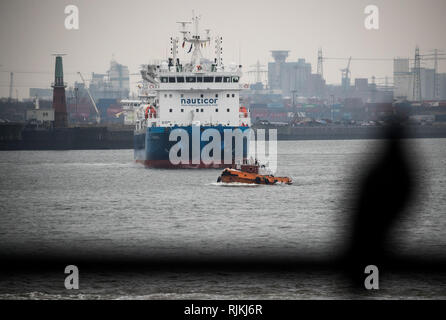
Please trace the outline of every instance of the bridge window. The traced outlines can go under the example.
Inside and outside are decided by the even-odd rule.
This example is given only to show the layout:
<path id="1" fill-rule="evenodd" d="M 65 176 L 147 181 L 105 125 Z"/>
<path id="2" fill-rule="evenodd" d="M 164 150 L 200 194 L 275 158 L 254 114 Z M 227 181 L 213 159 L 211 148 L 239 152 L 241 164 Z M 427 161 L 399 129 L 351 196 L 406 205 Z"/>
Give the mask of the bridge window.
<path id="1" fill-rule="evenodd" d="M 172 94 L 169 94 L 169 98 L 172 98 Z"/>
<path id="2" fill-rule="evenodd" d="M 175 83 L 175 77 L 169 77 L 168 79 L 169 83 Z"/>
<path id="3" fill-rule="evenodd" d="M 180 83 L 184 83 L 184 77 L 177 77 L 177 82 Z"/>
<path id="4" fill-rule="evenodd" d="M 199 78 L 198 76 L 196 80 L 198 81 L 196 82 L 201 82 L 199 83 L 203 82 L 203 77 L 199 76 Z"/>
<path id="5" fill-rule="evenodd" d="M 195 83 L 196 81 L 196 77 L 186 77 L 186 82 L 191 83 Z"/>
<path id="6" fill-rule="evenodd" d="M 215 112 L 218 112 L 218 108 L 217 109 L 216 107 Z"/>
<path id="7" fill-rule="evenodd" d="M 161 82 L 163 83 L 167 83 L 168 81 L 167 77 L 161 77 Z"/>
<path id="8" fill-rule="evenodd" d="M 181 112 L 184 112 L 184 109 L 181 109 Z"/>
<path id="9" fill-rule="evenodd" d="M 204 112 L 204 109 L 202 107 L 201 112 Z"/>
<path id="10" fill-rule="evenodd" d="M 215 82 L 219 82 L 217 83 L 222 82 L 222 77 L 215 77 Z"/>
<path id="11" fill-rule="evenodd" d="M 230 112 L 230 110 L 231 109 L 227 108 L 227 112 Z"/>
<path id="12" fill-rule="evenodd" d="M 223 80 L 225 81 L 222 81 L 226 83 L 231 82 L 231 78 L 229 77 L 224 77 Z"/>
<path id="13" fill-rule="evenodd" d="M 215 94 L 215 97 L 218 98 L 218 94 Z"/>
<path id="14" fill-rule="evenodd" d="M 233 99 L 235 96 L 235 94 L 232 94 Z"/>
<path id="15" fill-rule="evenodd" d="M 169 112 L 172 112 L 174 110 L 170 109 L 169 108 Z"/>
<path id="16" fill-rule="evenodd" d="M 205 96 L 202 94 L 199 96 L 202 98 Z"/>
<path id="17" fill-rule="evenodd" d="M 226 97 L 229 98 L 230 96 L 230 94 L 227 94 Z"/>
<path id="18" fill-rule="evenodd" d="M 197 114 L 199 111 L 198 107 L 196 110 Z"/>
<path id="19" fill-rule="evenodd" d="M 237 82 L 235 83 L 239 82 L 239 77 L 232 77 L 232 82 Z"/>
<path id="20" fill-rule="evenodd" d="M 204 77 L 204 82 L 210 83 L 211 81 L 212 83 L 214 78 L 212 77 Z"/>

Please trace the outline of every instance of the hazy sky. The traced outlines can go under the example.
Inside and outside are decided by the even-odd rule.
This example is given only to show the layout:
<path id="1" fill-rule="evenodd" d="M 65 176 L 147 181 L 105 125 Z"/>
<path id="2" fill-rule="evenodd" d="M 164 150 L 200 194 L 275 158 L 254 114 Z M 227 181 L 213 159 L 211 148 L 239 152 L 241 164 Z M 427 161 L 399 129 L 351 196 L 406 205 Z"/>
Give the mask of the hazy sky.
<path id="1" fill-rule="evenodd" d="M 265 65 L 272 60 L 269 50 L 291 50 L 289 60 L 304 58 L 312 64 L 316 73 L 317 51 L 321 46 L 326 57 L 380 58 L 413 57 L 415 44 L 419 45 L 422 53 L 437 48 L 446 51 L 446 0 L 276 0 L 272 1 L 256 0 L 190 0 L 186 1 L 156 0 L 0 0 L 0 71 L 15 71 L 15 83 L 21 97 L 28 96 L 28 87 L 48 87 L 54 68 L 52 53 L 62 52 L 68 54 L 64 59 L 64 69 L 69 86 L 78 78 L 74 72 L 82 71 L 88 79 L 91 72 L 106 72 L 113 54 L 118 62 L 129 66 L 131 73 L 138 73 L 139 65 L 155 59 L 165 58 L 169 48 L 169 37 L 179 35 L 177 21 L 189 20 L 193 10 L 202 15 L 201 27 L 211 29 L 211 33 L 223 36 L 224 59 L 226 63 L 240 61 L 244 68 L 246 82 L 248 68 L 258 60 Z M 351 67 L 352 77 L 370 77 L 374 75 L 378 78 L 392 75 L 392 61 L 352 61 Z M 80 30 L 66 30 L 64 26 L 64 7 L 73 3 L 79 7 Z M 371 4 L 378 5 L 380 16 L 380 30 L 366 30 L 364 26 L 364 8 Z M 327 60 L 324 65 L 324 73 L 328 83 L 340 83 L 341 73 L 339 69 L 345 67 L 346 62 Z M 0 72 L 0 96 L 8 96 L 9 72 Z M 440 62 L 440 70 L 446 73 L 446 59 Z M 137 74 L 130 77 L 133 86 L 140 78 Z M 433 62 L 426 62 L 427 67 Z"/>

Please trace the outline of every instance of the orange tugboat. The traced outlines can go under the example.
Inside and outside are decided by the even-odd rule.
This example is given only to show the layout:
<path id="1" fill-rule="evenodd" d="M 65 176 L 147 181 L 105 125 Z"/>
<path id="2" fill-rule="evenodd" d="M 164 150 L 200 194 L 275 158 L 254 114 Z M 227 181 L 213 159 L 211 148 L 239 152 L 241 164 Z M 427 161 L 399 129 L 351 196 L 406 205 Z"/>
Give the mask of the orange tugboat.
<path id="1" fill-rule="evenodd" d="M 287 184 L 293 184 L 292 179 L 288 177 L 276 177 L 271 174 L 259 174 L 260 165 L 256 162 L 255 164 L 243 164 L 234 166 L 236 167 L 228 168 L 224 169 L 219 177 L 218 176 L 217 182 L 232 183 L 261 184 L 271 185 L 280 183 Z M 261 167 L 264 168 L 264 166 Z"/>

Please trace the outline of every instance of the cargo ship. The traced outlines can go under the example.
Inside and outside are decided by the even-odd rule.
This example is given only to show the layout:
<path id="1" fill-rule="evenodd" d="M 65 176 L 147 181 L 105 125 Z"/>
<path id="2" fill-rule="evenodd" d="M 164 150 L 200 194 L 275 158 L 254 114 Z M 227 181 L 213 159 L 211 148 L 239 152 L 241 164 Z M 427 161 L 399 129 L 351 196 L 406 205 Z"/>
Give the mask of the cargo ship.
<path id="1" fill-rule="evenodd" d="M 179 22 L 181 26 L 181 37 L 171 37 L 171 57 L 161 63 L 144 65 L 141 74 L 150 91 L 154 94 L 144 99 L 137 112 L 134 136 L 134 157 L 136 162 L 143 163 L 146 167 L 167 168 L 223 168 L 236 162 L 233 139 L 224 133 L 238 131 L 244 133 L 251 127 L 249 110 L 240 104 L 240 91 L 248 87 L 240 83 L 242 66 L 234 63 L 224 66 L 222 56 L 222 37 L 216 36 L 211 40 L 209 28 L 202 34 L 199 29 L 200 16 L 194 16 L 191 22 Z M 218 132 L 220 142 L 219 161 L 205 162 L 201 156 L 202 151 L 211 140 L 206 141 L 205 132 Z M 171 160 L 171 148 L 180 144 L 181 153 L 188 156 L 178 163 Z M 185 141 L 172 137 L 172 132 L 177 129 L 187 137 Z M 190 61 L 181 62 L 178 53 L 181 49 L 185 55 L 191 55 Z M 247 158 L 249 141 L 243 139 L 243 159 Z M 202 55 L 206 49 L 215 52 L 215 56 L 209 59 Z M 231 158 L 230 164 L 224 156 L 229 147 Z M 193 32 L 186 30 L 190 23 L 193 28 Z M 198 148 L 194 146 L 194 139 L 198 139 Z M 209 48 L 215 46 L 215 51 Z"/>

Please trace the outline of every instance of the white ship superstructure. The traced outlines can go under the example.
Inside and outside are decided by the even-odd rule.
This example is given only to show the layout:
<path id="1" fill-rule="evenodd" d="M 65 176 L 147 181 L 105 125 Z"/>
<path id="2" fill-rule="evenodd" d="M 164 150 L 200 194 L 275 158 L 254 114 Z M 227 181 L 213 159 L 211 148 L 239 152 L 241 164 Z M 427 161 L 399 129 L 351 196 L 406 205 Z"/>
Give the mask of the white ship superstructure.
<path id="1" fill-rule="evenodd" d="M 145 149 L 145 154 L 139 153 L 135 144 L 135 157 L 146 161 L 159 154 L 147 155 L 147 147 L 154 147 L 152 140 L 161 140 L 154 137 L 161 132 L 168 132 L 168 130 L 162 130 L 153 128 L 174 128 L 179 127 L 190 130 L 192 126 L 199 126 L 203 128 L 218 128 L 222 133 L 224 128 L 234 129 L 250 127 L 250 121 L 249 110 L 240 105 L 240 90 L 247 88 L 239 82 L 242 75 L 241 66 L 233 63 L 228 66 L 223 65 L 222 52 L 222 37 L 218 36 L 211 39 L 209 28 L 202 34 L 199 29 L 200 16 L 194 16 L 191 22 L 178 22 L 181 26 L 181 37 L 171 37 L 171 55 L 167 60 L 157 64 L 145 65 L 141 73 L 143 78 L 147 83 L 148 89 L 153 91 L 155 95 L 153 99 L 142 104 L 136 124 L 135 134 L 146 134 L 144 143 L 140 142 L 138 146 Z M 211 59 L 204 57 L 201 49 L 214 47 L 215 56 Z M 178 50 L 184 50 L 184 54 L 191 55 L 189 62 L 182 62 L 179 57 Z M 188 25 L 192 25 L 192 31 L 187 30 Z"/>
<path id="2" fill-rule="evenodd" d="M 158 65 L 148 65 L 142 72 L 143 78 L 149 82 L 149 87 L 158 93 L 153 107 L 156 113 L 146 121 L 148 126 L 183 126 L 195 123 L 205 126 L 221 125 L 226 126 L 250 126 L 250 118 L 247 114 L 248 110 L 243 109 L 241 113 L 239 92 L 244 87 L 239 83 L 242 73 L 240 65 L 232 64 L 227 67 L 223 66 L 222 51 L 222 37 L 216 37 L 213 41 L 215 45 L 215 51 L 216 55 L 213 61 L 203 57 L 201 51 L 203 47 L 211 45 L 210 29 L 207 29 L 205 35 L 200 35 L 198 27 L 200 17 L 193 18 L 195 32 L 191 33 L 185 29 L 189 22 L 180 22 L 182 29 L 181 46 L 179 38 L 171 38 L 171 47 L 172 57 Z M 189 63 L 182 64 L 178 56 L 178 49 L 182 48 L 188 50 L 194 49 Z"/>

